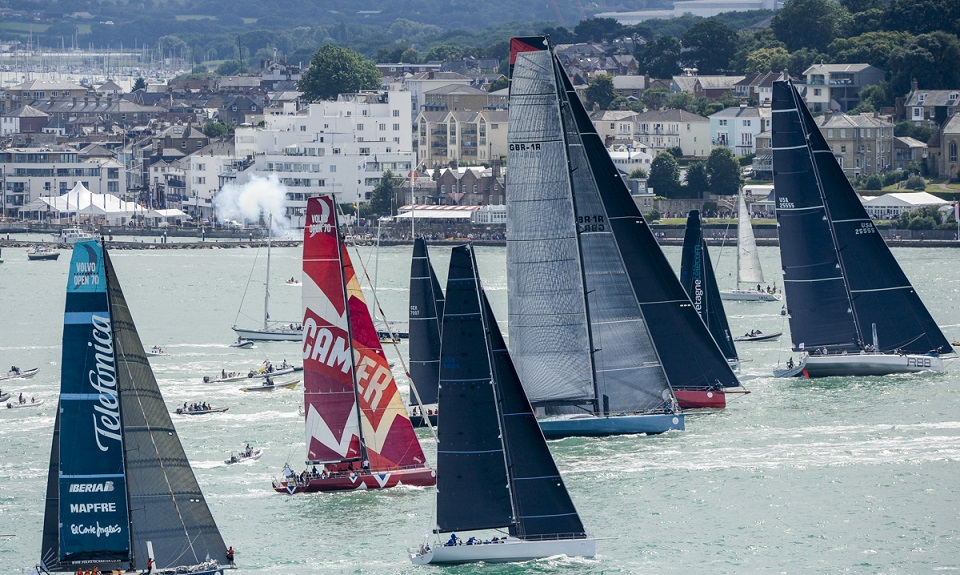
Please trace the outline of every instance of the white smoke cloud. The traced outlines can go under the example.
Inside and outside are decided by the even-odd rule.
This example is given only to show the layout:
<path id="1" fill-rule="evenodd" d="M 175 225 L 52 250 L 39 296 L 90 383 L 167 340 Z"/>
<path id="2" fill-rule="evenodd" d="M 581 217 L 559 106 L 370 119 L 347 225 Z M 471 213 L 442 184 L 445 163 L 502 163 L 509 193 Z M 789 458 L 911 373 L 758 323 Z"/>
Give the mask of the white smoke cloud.
<path id="1" fill-rule="evenodd" d="M 274 173 L 266 177 L 253 175 L 247 183 L 240 185 L 231 183 L 224 186 L 214 198 L 214 204 L 219 221 L 236 220 L 248 225 L 260 222 L 271 222 L 271 235 L 276 237 L 295 236 L 300 234 L 293 230 L 293 224 L 286 214 L 285 204 L 287 188 Z"/>

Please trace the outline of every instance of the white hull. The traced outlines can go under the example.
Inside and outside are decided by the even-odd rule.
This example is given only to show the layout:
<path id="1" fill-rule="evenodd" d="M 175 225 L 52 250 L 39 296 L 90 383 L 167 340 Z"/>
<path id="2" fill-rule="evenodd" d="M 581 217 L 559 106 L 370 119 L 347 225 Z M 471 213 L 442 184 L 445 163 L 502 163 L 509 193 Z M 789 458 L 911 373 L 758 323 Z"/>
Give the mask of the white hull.
<path id="1" fill-rule="evenodd" d="M 411 560 L 415 565 L 436 564 L 455 564 L 480 562 L 497 563 L 525 561 L 563 555 L 571 557 L 593 557 L 596 553 L 596 539 L 574 539 L 530 541 L 510 537 L 503 542 L 473 545 L 439 546 L 426 551 L 417 550 L 409 555 Z"/>
<path id="2" fill-rule="evenodd" d="M 750 290 L 725 290 L 720 292 L 721 300 L 732 301 L 777 301 L 781 299 L 780 294 L 770 294 L 762 291 Z"/>
<path id="3" fill-rule="evenodd" d="M 861 376 L 882 375 L 928 371 L 942 372 L 945 368 L 943 357 L 912 354 L 894 354 L 862 353 L 843 355 L 807 355 L 796 367 L 774 371 L 775 377 L 802 377 Z"/>
<path id="4" fill-rule="evenodd" d="M 35 402 L 20 403 L 16 401 L 7 403 L 5 408 L 12 409 L 17 409 L 34 408 L 39 407 L 43 405 L 43 399 Z"/>
<path id="5" fill-rule="evenodd" d="M 301 341 L 302 337 L 302 330 L 296 329 L 290 329 L 289 327 L 270 329 L 245 329 L 234 326 L 233 329 L 238 336 L 246 340 L 259 341 Z"/>

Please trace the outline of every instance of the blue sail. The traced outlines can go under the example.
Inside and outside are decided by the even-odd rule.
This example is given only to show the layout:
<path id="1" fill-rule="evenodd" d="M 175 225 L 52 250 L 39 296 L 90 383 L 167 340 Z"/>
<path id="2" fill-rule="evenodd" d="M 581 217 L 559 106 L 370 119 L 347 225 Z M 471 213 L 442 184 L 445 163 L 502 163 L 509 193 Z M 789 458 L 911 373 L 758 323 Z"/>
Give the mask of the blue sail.
<path id="1" fill-rule="evenodd" d="M 109 310 L 103 251 L 97 242 L 76 243 L 70 265 L 64 321 L 59 421 L 59 560 L 76 562 L 88 559 L 126 561 L 130 555 L 131 541 L 128 514 L 117 368 L 111 315 Z"/>

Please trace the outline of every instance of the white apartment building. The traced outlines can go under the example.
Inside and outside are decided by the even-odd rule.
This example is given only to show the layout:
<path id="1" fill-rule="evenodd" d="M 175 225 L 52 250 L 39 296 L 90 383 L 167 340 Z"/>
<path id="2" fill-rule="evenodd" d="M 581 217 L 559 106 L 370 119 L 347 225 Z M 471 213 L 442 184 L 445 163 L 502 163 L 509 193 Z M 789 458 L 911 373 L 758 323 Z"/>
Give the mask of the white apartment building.
<path id="1" fill-rule="evenodd" d="M 241 127 L 236 130 L 235 141 L 238 170 L 235 174 L 235 182 L 241 186 L 254 176 L 267 177 L 274 174 L 288 189 L 286 203 L 287 216 L 294 218 L 303 214 L 309 197 L 321 194 L 334 194 L 340 203 L 355 203 L 367 200 L 386 170 L 391 170 L 395 175 L 406 176 L 413 167 L 412 135 L 410 123 L 411 95 L 407 90 L 393 89 L 387 91 L 341 94 L 336 101 L 328 101 L 311 104 L 300 112 L 264 116 L 265 127 Z"/>
<path id="2" fill-rule="evenodd" d="M 703 158 L 708 157 L 711 151 L 709 120 L 692 112 L 676 109 L 664 109 L 645 112 L 637 115 L 635 119 L 636 134 L 634 140 L 647 146 L 654 156 L 662 151 L 678 147 L 682 149 L 684 156 Z"/>
<path id="3" fill-rule="evenodd" d="M 182 200 L 181 210 L 191 215 L 198 220 L 208 219 L 215 215 L 213 207 L 213 198 L 220 188 L 219 175 L 234 166 L 236 158 L 235 147 L 233 141 L 216 141 L 179 161 L 183 166 L 183 174 L 187 188 L 185 196 Z"/>
<path id="4" fill-rule="evenodd" d="M 0 216 L 17 218 L 22 207 L 43 196 L 58 196 L 67 192 L 80 182 L 93 193 L 118 195 L 125 191 L 120 182 L 126 182 L 126 170 L 122 164 L 113 159 L 105 158 L 80 159 L 78 151 L 70 146 L 43 146 L 27 148 L 7 148 L 0 152 Z"/>
<path id="5" fill-rule="evenodd" d="M 727 108 L 714 114 L 709 117 L 712 145 L 730 147 L 736 157 L 756 153 L 756 138 L 758 134 L 770 130 L 771 116 L 771 109 L 763 107 L 749 107 L 745 105 L 738 107 Z"/>

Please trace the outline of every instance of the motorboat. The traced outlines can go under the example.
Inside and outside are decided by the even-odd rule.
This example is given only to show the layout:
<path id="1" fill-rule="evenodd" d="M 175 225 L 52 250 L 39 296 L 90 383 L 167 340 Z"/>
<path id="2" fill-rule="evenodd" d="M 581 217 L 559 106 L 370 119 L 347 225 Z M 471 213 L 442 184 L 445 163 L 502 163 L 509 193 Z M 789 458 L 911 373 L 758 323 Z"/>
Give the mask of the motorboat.
<path id="1" fill-rule="evenodd" d="M 58 238 L 58 243 L 63 244 L 71 245 L 77 242 L 91 240 L 95 239 L 95 236 L 86 232 L 80 228 L 65 228 L 60 231 Z"/>
<path id="2" fill-rule="evenodd" d="M 28 261 L 54 261 L 58 259 L 60 254 L 58 250 L 43 246 L 37 246 L 27 252 Z"/>

